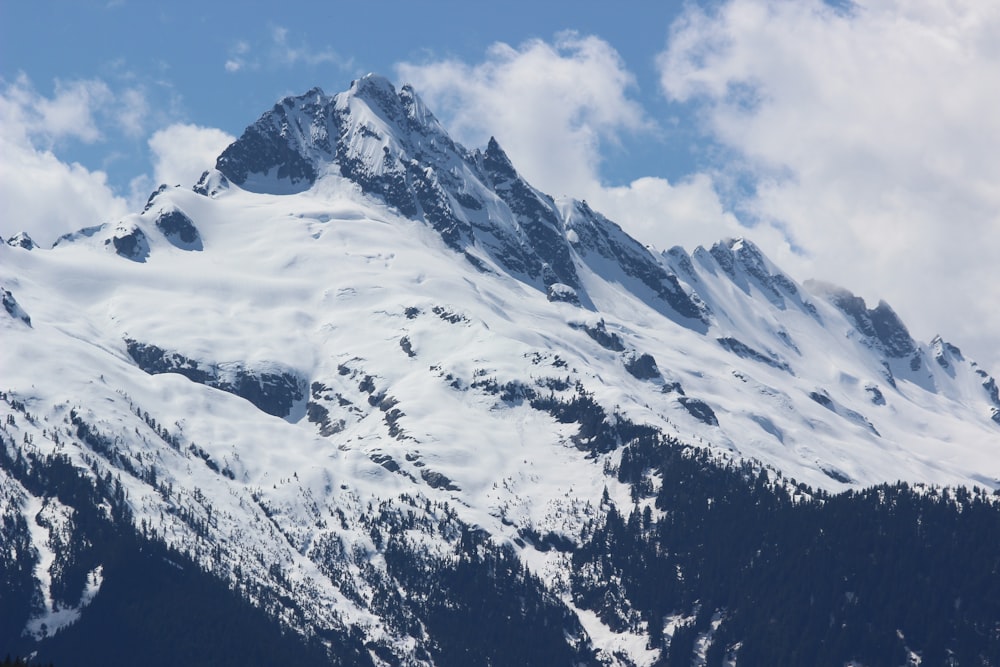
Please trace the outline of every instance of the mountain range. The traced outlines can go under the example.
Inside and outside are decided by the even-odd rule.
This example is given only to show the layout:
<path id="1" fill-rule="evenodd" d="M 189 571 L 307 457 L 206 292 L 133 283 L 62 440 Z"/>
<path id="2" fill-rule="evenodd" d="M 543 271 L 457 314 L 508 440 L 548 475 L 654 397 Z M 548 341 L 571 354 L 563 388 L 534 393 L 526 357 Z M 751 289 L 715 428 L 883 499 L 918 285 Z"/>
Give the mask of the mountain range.
<path id="1" fill-rule="evenodd" d="M 193 187 L 161 185 L 141 212 L 72 233 L 43 249 L 23 233 L 0 245 L 2 360 L 0 446 L 0 650 L 61 664 L 640 665 L 1000 664 L 1000 395 L 995 377 L 941 337 L 920 343 L 886 302 L 871 305 L 843 288 L 789 277 L 746 237 L 660 252 L 637 241 L 582 200 L 552 198 L 526 182 L 495 139 L 473 151 L 455 142 L 413 90 L 370 74 L 332 97 L 317 88 L 280 101 L 245 130 Z"/>

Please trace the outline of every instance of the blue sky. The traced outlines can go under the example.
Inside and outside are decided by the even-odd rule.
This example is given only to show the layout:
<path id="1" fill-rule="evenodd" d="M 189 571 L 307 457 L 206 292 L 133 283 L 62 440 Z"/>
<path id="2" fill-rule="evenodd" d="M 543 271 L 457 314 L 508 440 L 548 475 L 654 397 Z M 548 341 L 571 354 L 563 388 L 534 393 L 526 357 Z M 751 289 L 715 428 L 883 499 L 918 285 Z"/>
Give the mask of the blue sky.
<path id="1" fill-rule="evenodd" d="M 298 94 L 318 84 L 330 94 L 347 88 L 353 78 L 374 71 L 396 80 L 398 63 L 423 63 L 455 58 L 469 62 L 481 61 L 491 44 L 502 42 L 516 46 L 533 39 L 550 40 L 570 29 L 582 35 L 598 35 L 614 47 L 636 80 L 629 92 L 655 115 L 666 118 L 682 112 L 682 105 L 670 104 L 658 88 L 655 56 L 665 46 L 669 25 L 682 9 L 682 2 L 585 3 L 507 1 L 500 3 L 399 1 L 290 3 L 174 2 L 157 6 L 137 1 L 3 2 L 0 77 L 9 82 L 24 72 L 41 95 L 53 96 L 56 81 L 98 78 L 116 90 L 140 88 L 152 108 L 149 130 L 158 122 L 187 121 L 237 134 L 283 95 Z M 651 145 L 648 136 L 621 135 L 622 147 L 607 151 L 604 171 L 610 180 L 623 182 L 653 172 L 679 176 L 692 170 L 691 143 L 671 134 L 680 131 L 663 122 L 664 135 Z M 131 143 L 119 142 L 110 128 L 102 142 L 65 141 L 58 146 L 60 154 L 105 169 L 119 189 L 148 163 L 148 149 L 141 136 Z"/>
<path id="2" fill-rule="evenodd" d="M 717 0 L 698 2 L 364 2 L 287 3 L 181 2 L 0 0 L 0 200 L 5 201 L 0 236 L 27 230 L 45 245 L 65 231 L 109 220 L 135 209 L 161 180 L 190 183 L 232 137 L 281 97 L 321 85 L 329 94 L 346 89 L 352 79 L 372 70 L 413 85 L 459 141 L 478 146 L 495 134 L 528 180 L 549 193 L 585 198 L 640 239 L 657 247 L 708 245 L 725 236 L 748 235 L 797 280 L 814 277 L 838 283 L 874 302 L 884 297 L 924 341 L 939 333 L 1000 373 L 1000 109 L 1000 6 L 975 0 L 883 0 L 830 4 L 817 0 Z"/>

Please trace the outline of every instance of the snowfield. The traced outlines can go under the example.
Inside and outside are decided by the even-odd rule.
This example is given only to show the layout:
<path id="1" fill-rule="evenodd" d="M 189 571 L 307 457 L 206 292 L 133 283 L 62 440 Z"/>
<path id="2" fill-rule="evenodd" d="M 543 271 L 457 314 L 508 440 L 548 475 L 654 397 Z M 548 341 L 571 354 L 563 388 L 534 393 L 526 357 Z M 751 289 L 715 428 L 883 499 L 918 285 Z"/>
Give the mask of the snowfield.
<path id="1" fill-rule="evenodd" d="M 525 564 L 569 603 L 567 557 L 557 549 L 541 549 L 524 538 L 528 531 L 576 540 L 585 521 L 600 513 L 603 492 L 626 516 L 633 506 L 628 487 L 605 472 L 618 464 L 621 450 L 595 451 L 580 442 L 578 421 L 561 421 L 532 403 L 540 396 L 566 402 L 588 394 L 611 420 L 626 419 L 730 458 L 751 458 L 800 483 L 832 492 L 896 481 L 1000 488 L 1000 405 L 991 375 L 944 341 L 914 342 L 888 306 L 872 308 L 829 286 L 797 284 L 744 239 L 727 239 L 712 247 L 653 254 L 579 201 L 554 201 L 528 190 L 551 216 L 546 238 L 567 266 L 533 258 L 526 214 L 504 198 L 500 180 L 483 181 L 475 155 L 442 139 L 439 125 L 417 100 L 410 117 L 428 132 L 404 134 L 385 86 L 355 84 L 332 103 L 355 129 L 338 139 L 374 179 L 392 171 L 389 155 L 421 156 L 465 232 L 448 236 L 422 203 L 414 216 L 331 165 L 344 163 L 333 134 L 305 130 L 293 148 L 320 166 L 310 180 L 250 171 L 242 187 L 218 170 L 206 175 L 200 192 L 180 187 L 161 189 L 146 210 L 60 240 L 51 250 L 0 244 L 0 283 L 11 304 L 0 316 L 0 377 L 5 435 L 22 451 L 65 455 L 79 468 L 120 478 L 137 526 L 192 554 L 244 590 L 279 590 L 304 603 L 306 626 L 359 628 L 416 664 L 412 648 L 425 639 L 399 632 L 371 604 L 386 563 L 362 523 L 380 504 L 439 518 L 444 502 L 462 522 L 514 547 Z M 46 596 L 65 511 L 26 490 L 0 469 L 1 500 L 26 518 L 39 556 L 37 580 Z M 645 666 L 657 658 L 638 635 L 611 632 L 592 611 L 578 610 L 581 623 L 607 661 L 618 651 Z M 54 631 L 98 593 L 102 573 L 97 569 L 82 600 L 58 613 L 47 596 L 27 632 Z M 447 554 L 454 535 L 411 534 L 428 552 Z M 657 296 L 647 264 L 675 278 Z M 676 306 L 663 295 L 684 295 L 693 306 Z M 328 568 L 330 549 L 339 553 L 340 569 Z M 80 423 L 107 448 L 81 437 Z M 285 105 L 290 114 L 305 107 L 302 98 Z"/>

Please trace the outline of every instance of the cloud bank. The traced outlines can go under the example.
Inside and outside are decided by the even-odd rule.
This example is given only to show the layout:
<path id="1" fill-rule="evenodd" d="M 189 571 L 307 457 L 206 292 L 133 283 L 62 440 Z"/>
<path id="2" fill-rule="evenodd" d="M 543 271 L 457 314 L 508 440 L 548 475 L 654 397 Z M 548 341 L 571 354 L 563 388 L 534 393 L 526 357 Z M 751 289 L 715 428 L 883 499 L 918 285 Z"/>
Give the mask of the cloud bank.
<path id="1" fill-rule="evenodd" d="M 128 209 L 126 201 L 113 192 L 103 171 L 92 171 L 77 163 L 64 163 L 51 150 L 57 143 L 70 140 L 92 143 L 101 140 L 100 117 L 107 114 L 115 96 L 106 84 L 97 80 L 57 83 L 53 97 L 46 97 L 38 93 L 26 77 L 22 76 L 0 89 L 0 198 L 5 209 L 0 234 L 5 238 L 26 230 L 39 244 L 49 245 L 60 235 L 123 215 Z M 133 124 L 139 122 L 133 114 L 124 119 Z M 137 103 L 135 97 L 127 110 L 133 111 Z"/>
<path id="2" fill-rule="evenodd" d="M 204 171 L 214 167 L 216 159 L 228 145 L 235 141 L 235 137 L 219 129 L 177 123 L 157 131 L 147 140 L 152 154 L 153 178 L 155 184 L 181 185 L 185 187 L 193 186 Z"/>
<path id="3" fill-rule="evenodd" d="M 4 215 L 0 221 L 0 235 L 5 239 L 23 230 L 42 246 L 50 246 L 59 236 L 86 227 L 108 222 L 141 208 L 152 189 L 162 183 L 192 186 L 204 170 L 213 167 L 216 158 L 234 138 L 221 130 L 176 122 L 154 132 L 147 141 L 152 172 L 132 178 L 128 193 L 118 193 L 109 183 L 107 173 L 59 158 L 60 149 L 74 142 L 90 145 L 109 140 L 109 135 L 121 135 L 131 140 L 143 138 L 151 121 L 150 106 L 141 88 L 131 87 L 116 91 L 104 81 L 96 79 L 56 82 L 52 96 L 40 94 L 23 74 L 11 83 L 0 82 L 0 199 L 4 205 Z"/>
<path id="4" fill-rule="evenodd" d="M 710 136 L 730 152 L 729 176 L 752 178 L 756 191 L 741 202 L 742 209 L 761 226 L 784 230 L 800 253 L 792 252 L 790 244 L 764 244 L 775 259 L 801 277 L 812 275 L 829 279 L 873 299 L 886 298 L 923 339 L 939 332 L 974 349 L 974 356 L 1000 373 L 1000 160 L 1000 86 L 995 85 L 1000 75 L 1000 6 L 966 0 L 943 3 L 926 0 L 875 0 L 839 10 L 817 1 L 731 0 L 712 13 L 691 7 L 673 27 L 659 62 L 662 88 L 672 99 L 695 104 Z"/>

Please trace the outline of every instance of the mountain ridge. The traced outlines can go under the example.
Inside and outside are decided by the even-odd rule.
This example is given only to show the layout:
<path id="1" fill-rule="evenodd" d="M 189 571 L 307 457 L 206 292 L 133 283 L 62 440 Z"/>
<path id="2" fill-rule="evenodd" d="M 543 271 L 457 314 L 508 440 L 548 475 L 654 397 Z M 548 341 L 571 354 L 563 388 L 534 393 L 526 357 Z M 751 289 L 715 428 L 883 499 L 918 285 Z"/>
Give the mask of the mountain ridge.
<path id="1" fill-rule="evenodd" d="M 446 243 L 475 263 L 479 262 L 468 250 L 476 246 L 508 270 L 547 287 L 558 282 L 578 289 L 579 281 L 569 251 L 565 230 L 555 202 L 529 185 L 518 173 L 494 137 L 483 151 L 469 151 L 454 143 L 412 89 L 405 85 L 398 95 L 386 78 L 370 75 L 352 83 L 348 92 L 327 98 L 318 88 L 297 98 L 285 98 L 220 155 L 216 168 L 231 181 L 252 190 L 290 190 L 302 184 L 312 185 L 322 169 L 338 168 L 340 174 L 376 195 L 408 217 L 421 217 L 441 234 Z M 699 327 L 707 324 L 707 316 L 673 276 L 648 258 L 646 250 L 618 230 L 617 244 L 605 233 L 597 250 L 604 257 L 613 257 L 683 318 L 694 320 Z M 302 111 L 310 118 L 308 134 L 299 119 Z M 267 154 L 268 161 L 248 163 L 248 156 L 258 157 Z M 260 145 L 282 148 L 261 151 Z M 582 215 L 594 215 L 587 207 Z"/>
<path id="2" fill-rule="evenodd" d="M 745 237 L 656 255 L 584 202 L 552 199 L 523 180 L 496 140 L 471 152 L 453 141 L 410 88 L 367 76 L 333 97 L 318 89 L 280 101 L 229 147 L 193 188 L 160 187 L 142 212 L 65 237 L 48 250 L 16 237 L 0 247 L 1 329 L 11 364 L 6 363 L 0 507 L 22 541 L 13 544 L 27 625 L 59 631 L 60 608 L 86 613 L 83 581 L 100 589 L 101 540 L 74 516 L 106 515 L 111 524 L 179 552 L 292 630 L 335 646 L 363 646 L 372 664 L 458 664 L 466 645 L 448 600 L 435 601 L 431 580 L 450 592 L 456 605 L 487 596 L 521 625 L 504 626 L 489 610 L 474 611 L 504 629 L 532 627 L 558 660 L 608 664 L 653 664 L 668 654 L 657 615 L 698 616 L 682 595 L 675 610 L 652 608 L 608 583 L 623 566 L 592 540 L 653 539 L 655 525 L 668 526 L 685 474 L 748 484 L 781 511 L 814 497 L 894 482 L 1000 489 L 1000 402 L 994 378 L 942 339 L 919 344 L 887 304 L 869 305 L 845 290 L 792 280 Z M 49 495 L 35 479 L 50 469 L 71 480 Z M 749 490 L 710 491 L 706 507 Z M 84 485 L 101 499 L 67 491 Z M 604 573 L 582 581 L 577 570 Z M 519 590 L 523 606 L 502 591 Z"/>

